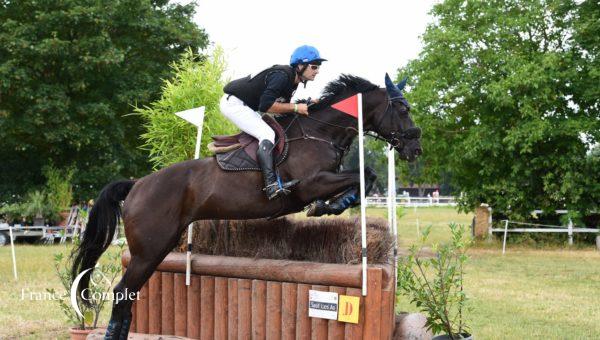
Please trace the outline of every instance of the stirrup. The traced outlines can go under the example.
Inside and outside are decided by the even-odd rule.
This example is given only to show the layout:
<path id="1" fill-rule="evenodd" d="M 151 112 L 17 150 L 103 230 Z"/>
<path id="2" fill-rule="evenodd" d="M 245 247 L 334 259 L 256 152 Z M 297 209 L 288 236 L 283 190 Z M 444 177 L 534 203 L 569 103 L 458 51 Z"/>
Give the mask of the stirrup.
<path id="1" fill-rule="evenodd" d="M 288 189 L 281 187 L 278 182 L 274 182 L 262 189 L 265 193 L 266 193 L 269 200 L 276 198 L 281 195 L 287 195 L 292 192 Z M 269 192 L 270 190 L 274 190 L 270 193 Z"/>
<path id="2" fill-rule="evenodd" d="M 287 195 L 291 193 L 291 189 L 290 191 L 289 188 L 293 187 L 301 181 L 295 179 L 285 183 L 282 182 L 280 177 L 277 175 L 277 181 L 270 184 L 266 186 L 263 190 L 266 193 L 269 200 L 276 198 L 281 195 Z M 271 194 L 268 192 L 272 190 Z"/>

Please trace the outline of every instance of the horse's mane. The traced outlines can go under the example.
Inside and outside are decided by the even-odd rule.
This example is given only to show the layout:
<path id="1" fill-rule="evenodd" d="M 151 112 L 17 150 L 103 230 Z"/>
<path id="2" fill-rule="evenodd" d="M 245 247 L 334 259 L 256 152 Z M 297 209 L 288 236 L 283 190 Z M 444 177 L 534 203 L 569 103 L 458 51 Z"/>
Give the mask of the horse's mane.
<path id="1" fill-rule="evenodd" d="M 377 89 L 378 87 L 367 80 L 353 75 L 346 74 L 342 74 L 339 78 L 328 83 L 322 93 L 319 103 L 311 106 L 310 111 L 316 111 L 329 106 L 337 102 L 345 97 L 348 97 L 349 93 L 355 93 L 366 92 Z"/>

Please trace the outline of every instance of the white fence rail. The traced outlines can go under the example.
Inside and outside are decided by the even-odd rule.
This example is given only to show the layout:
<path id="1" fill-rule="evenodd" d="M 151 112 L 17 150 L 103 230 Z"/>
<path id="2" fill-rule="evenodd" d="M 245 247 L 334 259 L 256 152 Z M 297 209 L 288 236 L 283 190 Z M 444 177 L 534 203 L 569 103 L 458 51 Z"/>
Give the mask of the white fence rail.
<path id="1" fill-rule="evenodd" d="M 455 206 L 456 204 L 455 200 L 453 196 L 440 196 L 436 198 L 432 197 L 422 197 L 400 196 L 396 196 L 396 204 L 404 206 L 421 206 L 425 207 L 436 206 Z M 380 197 L 371 196 L 366 198 L 368 205 L 378 207 L 383 207 L 387 206 L 387 197 L 384 196 Z"/>
<path id="2" fill-rule="evenodd" d="M 568 241 L 569 245 L 573 245 L 573 233 L 596 233 L 600 236 L 600 229 L 581 227 L 575 227 L 572 221 L 569 220 L 568 226 L 546 225 L 542 224 L 519 222 L 507 220 L 500 220 L 504 224 L 504 228 L 491 228 L 491 232 L 504 232 L 503 243 L 503 254 L 505 254 L 507 236 L 509 232 L 514 233 L 525 233 L 529 232 L 540 233 L 568 233 Z M 534 226 L 535 228 L 509 228 L 509 224 L 524 226 Z"/>

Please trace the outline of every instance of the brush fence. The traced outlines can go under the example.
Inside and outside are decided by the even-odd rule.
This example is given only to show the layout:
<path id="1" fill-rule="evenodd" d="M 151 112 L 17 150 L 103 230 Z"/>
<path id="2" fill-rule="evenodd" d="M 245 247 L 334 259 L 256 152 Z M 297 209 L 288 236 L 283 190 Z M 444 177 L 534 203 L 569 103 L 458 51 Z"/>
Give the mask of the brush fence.
<path id="1" fill-rule="evenodd" d="M 393 331 L 394 303 L 394 273 L 392 265 L 371 265 L 368 270 L 368 296 L 361 297 L 361 265 L 330 264 L 282 260 L 260 259 L 193 254 L 191 286 L 185 287 L 185 253 L 170 253 L 159 266 L 150 279 L 141 290 L 139 299 L 133 305 L 132 332 L 182 336 L 199 339 L 390 339 Z M 354 324 L 317 318 L 308 318 L 308 295 L 310 289 L 331 292 L 360 297 L 359 324 Z M 125 268 L 129 262 L 130 255 L 125 251 L 122 260 Z"/>

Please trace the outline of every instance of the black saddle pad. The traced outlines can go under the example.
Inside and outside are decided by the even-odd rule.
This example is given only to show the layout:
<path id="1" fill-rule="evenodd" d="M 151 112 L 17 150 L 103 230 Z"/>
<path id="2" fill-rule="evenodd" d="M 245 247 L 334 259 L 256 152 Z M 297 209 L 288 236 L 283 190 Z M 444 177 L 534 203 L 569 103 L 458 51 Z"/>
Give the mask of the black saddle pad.
<path id="1" fill-rule="evenodd" d="M 218 164 L 220 168 L 226 171 L 261 171 L 260 167 L 255 159 L 256 155 L 251 156 L 246 152 L 249 150 L 253 150 L 250 152 L 256 152 L 256 148 L 250 148 L 243 147 L 224 153 L 220 153 L 215 155 Z M 288 144 L 287 139 L 284 134 L 285 140 L 283 150 L 282 152 L 275 156 L 275 163 L 277 167 L 286 160 L 288 153 Z"/>

